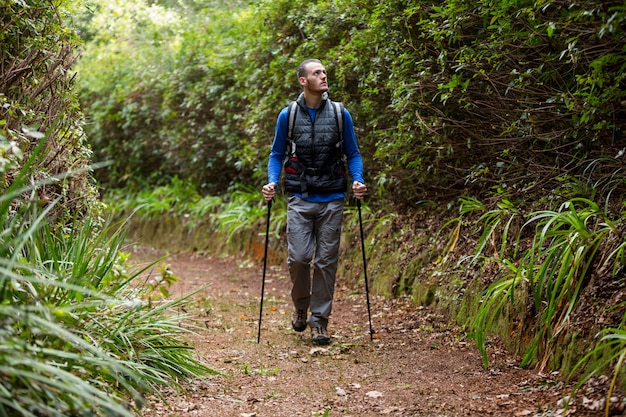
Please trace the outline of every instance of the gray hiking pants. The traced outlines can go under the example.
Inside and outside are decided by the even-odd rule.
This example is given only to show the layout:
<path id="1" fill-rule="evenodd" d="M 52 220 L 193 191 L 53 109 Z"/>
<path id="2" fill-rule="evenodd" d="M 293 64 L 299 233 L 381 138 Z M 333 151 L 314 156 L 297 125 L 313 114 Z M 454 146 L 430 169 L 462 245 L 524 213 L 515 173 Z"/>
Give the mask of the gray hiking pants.
<path id="1" fill-rule="evenodd" d="M 306 322 L 312 327 L 327 326 L 328 320 L 331 313 L 334 292 L 343 215 L 344 200 L 340 199 L 325 203 L 314 203 L 305 201 L 293 195 L 288 198 L 287 225 L 288 253 L 287 263 L 292 283 L 293 284 L 291 294 L 295 309 L 304 310 L 310 309 L 311 314 Z M 314 255 L 313 272 L 311 279 L 311 263 Z"/>

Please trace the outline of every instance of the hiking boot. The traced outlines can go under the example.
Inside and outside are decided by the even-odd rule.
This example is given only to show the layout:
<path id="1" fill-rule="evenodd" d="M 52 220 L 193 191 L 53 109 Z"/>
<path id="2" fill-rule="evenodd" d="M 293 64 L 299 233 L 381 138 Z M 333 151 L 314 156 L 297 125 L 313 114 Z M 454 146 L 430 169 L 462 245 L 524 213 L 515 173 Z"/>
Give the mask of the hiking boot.
<path id="1" fill-rule="evenodd" d="M 301 332 L 305 330 L 307 326 L 306 319 L 307 311 L 305 310 L 297 310 L 293 312 L 292 319 L 292 325 L 293 329 L 297 332 Z"/>
<path id="2" fill-rule="evenodd" d="M 321 345 L 325 345 L 329 344 L 330 340 L 329 336 L 327 332 L 326 327 L 322 326 L 318 326 L 320 327 L 312 327 L 312 340 L 314 344 Z"/>

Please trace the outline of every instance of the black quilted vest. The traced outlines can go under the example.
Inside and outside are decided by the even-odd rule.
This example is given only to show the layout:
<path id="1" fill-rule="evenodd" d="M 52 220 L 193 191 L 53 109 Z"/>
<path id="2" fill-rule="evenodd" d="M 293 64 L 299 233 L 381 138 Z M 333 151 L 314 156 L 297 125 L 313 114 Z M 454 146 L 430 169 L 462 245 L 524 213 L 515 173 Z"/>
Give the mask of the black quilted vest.
<path id="1" fill-rule="evenodd" d="M 334 107 L 329 99 L 325 99 L 316 113 L 315 122 L 312 121 L 305 104 L 303 94 L 301 94 L 297 101 L 293 134 L 293 141 L 287 143 L 288 156 L 284 162 L 285 180 L 285 189 L 289 192 L 302 193 L 304 198 L 309 193 L 323 193 L 344 192 L 348 189 L 343 156 L 342 140 Z"/>

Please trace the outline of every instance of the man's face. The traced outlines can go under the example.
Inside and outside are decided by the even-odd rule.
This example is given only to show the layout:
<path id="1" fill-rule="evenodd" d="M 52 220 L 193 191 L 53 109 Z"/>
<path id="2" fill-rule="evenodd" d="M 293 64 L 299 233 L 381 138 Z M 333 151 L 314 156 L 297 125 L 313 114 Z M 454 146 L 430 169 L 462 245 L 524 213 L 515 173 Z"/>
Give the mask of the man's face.
<path id="1" fill-rule="evenodd" d="M 313 62 L 306 65 L 307 75 L 304 77 L 300 77 L 300 82 L 303 87 L 308 90 L 312 92 L 317 92 L 322 93 L 328 91 L 327 76 L 324 66 L 320 63 Z"/>

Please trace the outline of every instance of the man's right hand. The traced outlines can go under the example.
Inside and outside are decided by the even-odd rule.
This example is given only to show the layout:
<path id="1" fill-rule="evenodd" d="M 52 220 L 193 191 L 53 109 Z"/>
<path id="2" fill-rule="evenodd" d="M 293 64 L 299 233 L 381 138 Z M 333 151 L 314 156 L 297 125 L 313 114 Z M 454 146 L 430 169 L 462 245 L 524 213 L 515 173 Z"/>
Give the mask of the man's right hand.
<path id="1" fill-rule="evenodd" d="M 263 186 L 262 191 L 265 201 L 267 202 L 271 201 L 274 197 L 276 193 L 276 188 L 275 183 L 270 183 Z"/>

